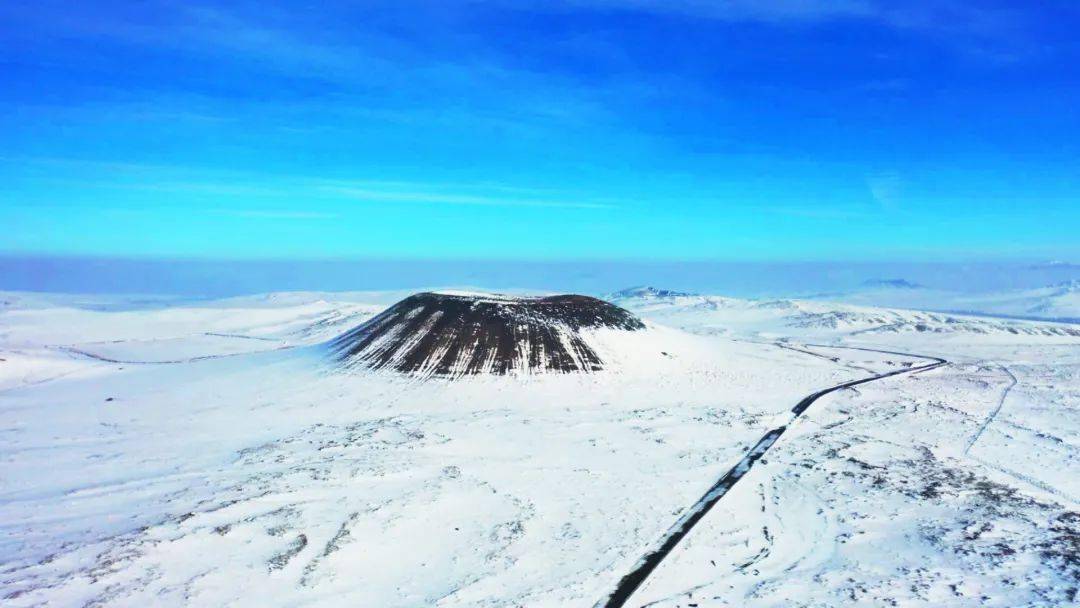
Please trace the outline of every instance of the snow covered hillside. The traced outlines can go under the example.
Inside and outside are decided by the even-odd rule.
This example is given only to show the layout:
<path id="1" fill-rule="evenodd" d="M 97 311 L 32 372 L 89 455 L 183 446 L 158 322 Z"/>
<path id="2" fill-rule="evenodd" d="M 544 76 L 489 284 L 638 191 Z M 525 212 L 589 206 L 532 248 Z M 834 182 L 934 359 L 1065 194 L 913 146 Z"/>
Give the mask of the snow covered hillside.
<path id="1" fill-rule="evenodd" d="M 978 293 L 968 293 L 929 288 L 900 279 L 894 280 L 870 281 L 855 290 L 811 296 L 813 300 L 840 302 L 856 305 L 928 310 L 966 312 L 976 314 L 1077 322 L 1080 318 L 1080 278 L 1034 288 Z"/>
<path id="2" fill-rule="evenodd" d="M 1080 579 L 1080 326 L 784 300 L 759 302 L 640 288 L 612 299 L 645 322 L 643 331 L 608 331 L 590 344 L 604 364 L 591 372 L 420 377 L 390 368 L 341 370 L 326 353 L 330 341 L 371 319 L 408 293 L 278 294 L 213 302 L 3 294 L 0 321 L 0 593 L 4 606 L 589 606 L 607 603 L 620 582 L 704 493 L 777 427 L 786 429 L 627 598 L 626 606 L 954 605 L 1063 606 L 1076 601 Z M 879 380 L 824 395 L 798 416 L 792 409 L 809 394 L 838 384 L 895 372 Z M 912 374 L 926 360 L 900 353 L 942 357 L 949 365 Z"/>

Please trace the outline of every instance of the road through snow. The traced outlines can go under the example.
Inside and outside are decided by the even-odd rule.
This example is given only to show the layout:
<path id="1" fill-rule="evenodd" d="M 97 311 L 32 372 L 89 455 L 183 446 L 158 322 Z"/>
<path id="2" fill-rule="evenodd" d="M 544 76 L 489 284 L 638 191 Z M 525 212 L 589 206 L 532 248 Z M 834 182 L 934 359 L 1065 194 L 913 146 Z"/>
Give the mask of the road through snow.
<path id="1" fill-rule="evenodd" d="M 656 547 L 641 558 L 630 572 L 621 578 L 613 591 L 595 604 L 596 608 L 622 608 L 654 570 L 705 515 L 753 466 L 776 442 L 793 422 L 800 416 L 818 399 L 835 391 L 902 374 L 926 371 L 946 365 L 948 361 L 937 357 L 860 347 L 844 347 L 829 345 L 806 344 L 807 347 L 840 348 L 890 354 L 932 360 L 929 364 L 892 371 L 840 384 L 815 392 L 799 401 L 792 409 L 793 416 L 788 424 L 768 431 L 735 466 L 723 475 L 710 489 L 681 516 L 658 543 Z M 779 343 L 782 348 L 790 348 Z"/>

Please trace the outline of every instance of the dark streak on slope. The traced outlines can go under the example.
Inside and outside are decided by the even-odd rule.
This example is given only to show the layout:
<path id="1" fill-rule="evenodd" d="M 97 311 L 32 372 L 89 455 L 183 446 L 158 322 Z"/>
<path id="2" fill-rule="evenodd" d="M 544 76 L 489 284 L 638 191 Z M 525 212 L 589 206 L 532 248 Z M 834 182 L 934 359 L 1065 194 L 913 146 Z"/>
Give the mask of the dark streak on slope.
<path id="1" fill-rule="evenodd" d="M 601 370 L 603 361 L 579 334 L 581 329 L 610 328 L 630 331 L 644 329 L 644 324 L 628 311 L 598 299 L 579 295 L 563 295 L 540 298 L 512 298 L 420 293 L 406 298 L 365 323 L 331 341 L 329 347 L 335 360 L 349 366 L 357 364 L 372 368 L 390 368 L 401 372 L 450 377 L 483 373 L 504 374 L 520 369 L 567 372 Z"/>

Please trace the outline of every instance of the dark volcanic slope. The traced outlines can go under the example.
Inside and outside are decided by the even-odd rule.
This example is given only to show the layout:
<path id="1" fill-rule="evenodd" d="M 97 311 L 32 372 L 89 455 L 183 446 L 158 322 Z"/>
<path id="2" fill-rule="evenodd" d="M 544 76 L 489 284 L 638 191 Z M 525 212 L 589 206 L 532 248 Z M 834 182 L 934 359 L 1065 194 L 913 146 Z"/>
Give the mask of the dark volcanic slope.
<path id="1" fill-rule="evenodd" d="M 581 329 L 610 328 L 631 331 L 644 329 L 642 322 L 626 310 L 595 298 L 577 295 L 564 295 L 540 298 L 514 298 L 421 293 L 406 298 L 362 325 L 334 339 L 329 345 L 333 358 L 345 367 L 390 368 L 401 372 L 451 377 L 469 374 L 505 374 L 515 371 L 548 371 L 571 372 L 601 370 L 603 362 L 582 336 Z"/>

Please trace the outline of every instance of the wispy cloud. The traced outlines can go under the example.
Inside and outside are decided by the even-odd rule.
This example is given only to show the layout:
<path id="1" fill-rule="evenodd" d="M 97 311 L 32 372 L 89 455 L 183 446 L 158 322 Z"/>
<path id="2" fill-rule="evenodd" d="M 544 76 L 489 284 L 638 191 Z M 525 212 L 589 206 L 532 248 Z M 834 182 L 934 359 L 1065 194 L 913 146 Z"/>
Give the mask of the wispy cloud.
<path id="1" fill-rule="evenodd" d="M 318 220 L 340 219 L 341 214 L 328 212 L 278 209 L 214 209 L 211 213 L 241 218 L 260 219 Z"/>
<path id="2" fill-rule="evenodd" d="M 530 187 L 500 182 L 443 182 L 384 179 L 341 180 L 309 175 L 201 169 L 182 165 L 147 164 L 131 162 L 104 162 L 62 158 L 0 157 L 0 162 L 8 162 L 36 168 L 36 173 L 54 181 L 44 169 L 63 167 L 69 170 L 78 169 L 78 174 L 61 178 L 68 188 L 100 188 L 189 195 L 226 204 L 230 201 L 260 201 L 269 206 L 251 209 L 239 206 L 213 209 L 213 213 L 256 218 L 330 219 L 340 216 L 336 213 L 283 210 L 276 207 L 282 199 L 302 200 L 312 204 L 373 203 L 389 203 L 505 207 L 587 209 L 602 210 L 623 207 L 627 201 L 616 201 L 572 191 Z"/>
<path id="3" fill-rule="evenodd" d="M 794 21 L 819 21 L 838 17 L 865 16 L 874 14 L 875 3 L 867 0 L 838 0 L 827 2 L 812 0 L 563 0 L 557 4 L 567 6 L 640 11 L 671 14 L 681 14 L 701 18 L 735 21 L 767 21 L 771 22 Z"/>
<path id="4" fill-rule="evenodd" d="M 895 211 L 901 206 L 904 186 L 904 181 L 900 174 L 894 171 L 887 171 L 866 176 L 867 187 L 873 199 L 884 209 L 888 211 Z"/>
<path id="5" fill-rule="evenodd" d="M 927 0 L 906 3 L 887 0 L 585 0 L 559 0 L 553 5 L 568 8 L 635 11 L 662 14 L 679 14 L 697 18 L 741 22 L 797 22 L 812 23 L 843 19 L 862 19 L 902 28 L 936 29 L 949 27 L 987 31 L 1002 26 L 1014 12 L 1005 7 L 958 0 Z"/>
<path id="6" fill-rule="evenodd" d="M 766 214 L 827 221 L 850 221 L 871 219 L 879 215 L 860 208 L 845 207 L 841 208 L 803 206 L 771 206 L 760 209 Z"/>
<path id="7" fill-rule="evenodd" d="M 148 48 L 177 50 L 189 53 L 218 56 L 226 52 L 229 59 L 244 59 L 289 69 L 306 68 L 322 68 L 343 69 L 356 66 L 351 61 L 363 55 L 308 35 L 300 35 L 286 27 L 277 25 L 267 16 L 276 14 L 271 10 L 260 10 L 257 18 L 223 7 L 153 0 L 135 5 L 120 5 L 123 10 L 103 10 L 99 7 L 83 7 L 45 0 L 30 6 L 6 6 L 0 13 L 39 35 L 73 37 Z"/>
<path id="8" fill-rule="evenodd" d="M 358 200 L 369 202 L 397 202 L 427 204 L 465 205 L 476 206 L 569 208 L 586 209 L 612 209 L 615 205 L 599 202 L 568 200 L 553 200 L 525 198 L 509 196 L 466 194 L 431 191 L 409 190 L 382 190 L 352 187 L 324 186 L 325 191 Z"/>
<path id="9" fill-rule="evenodd" d="M 659 15 L 674 15 L 699 19 L 740 23 L 746 22 L 791 25 L 812 25 L 843 20 L 864 22 L 903 31 L 921 32 L 935 37 L 942 43 L 983 62 L 999 64 L 1016 61 L 1027 55 L 1040 52 L 1038 42 L 1029 40 L 1024 32 L 1031 27 L 1031 10 L 1025 10 L 1022 4 L 973 2 L 965 0 L 921 0 L 917 2 L 896 2 L 892 0 L 558 0 L 545 6 L 550 10 L 552 6 L 567 9 L 641 12 Z M 1055 10 L 1072 10 L 1066 7 L 1054 6 Z M 518 4 L 521 0 L 506 0 Z M 546 10 L 532 5 L 534 10 Z"/>

